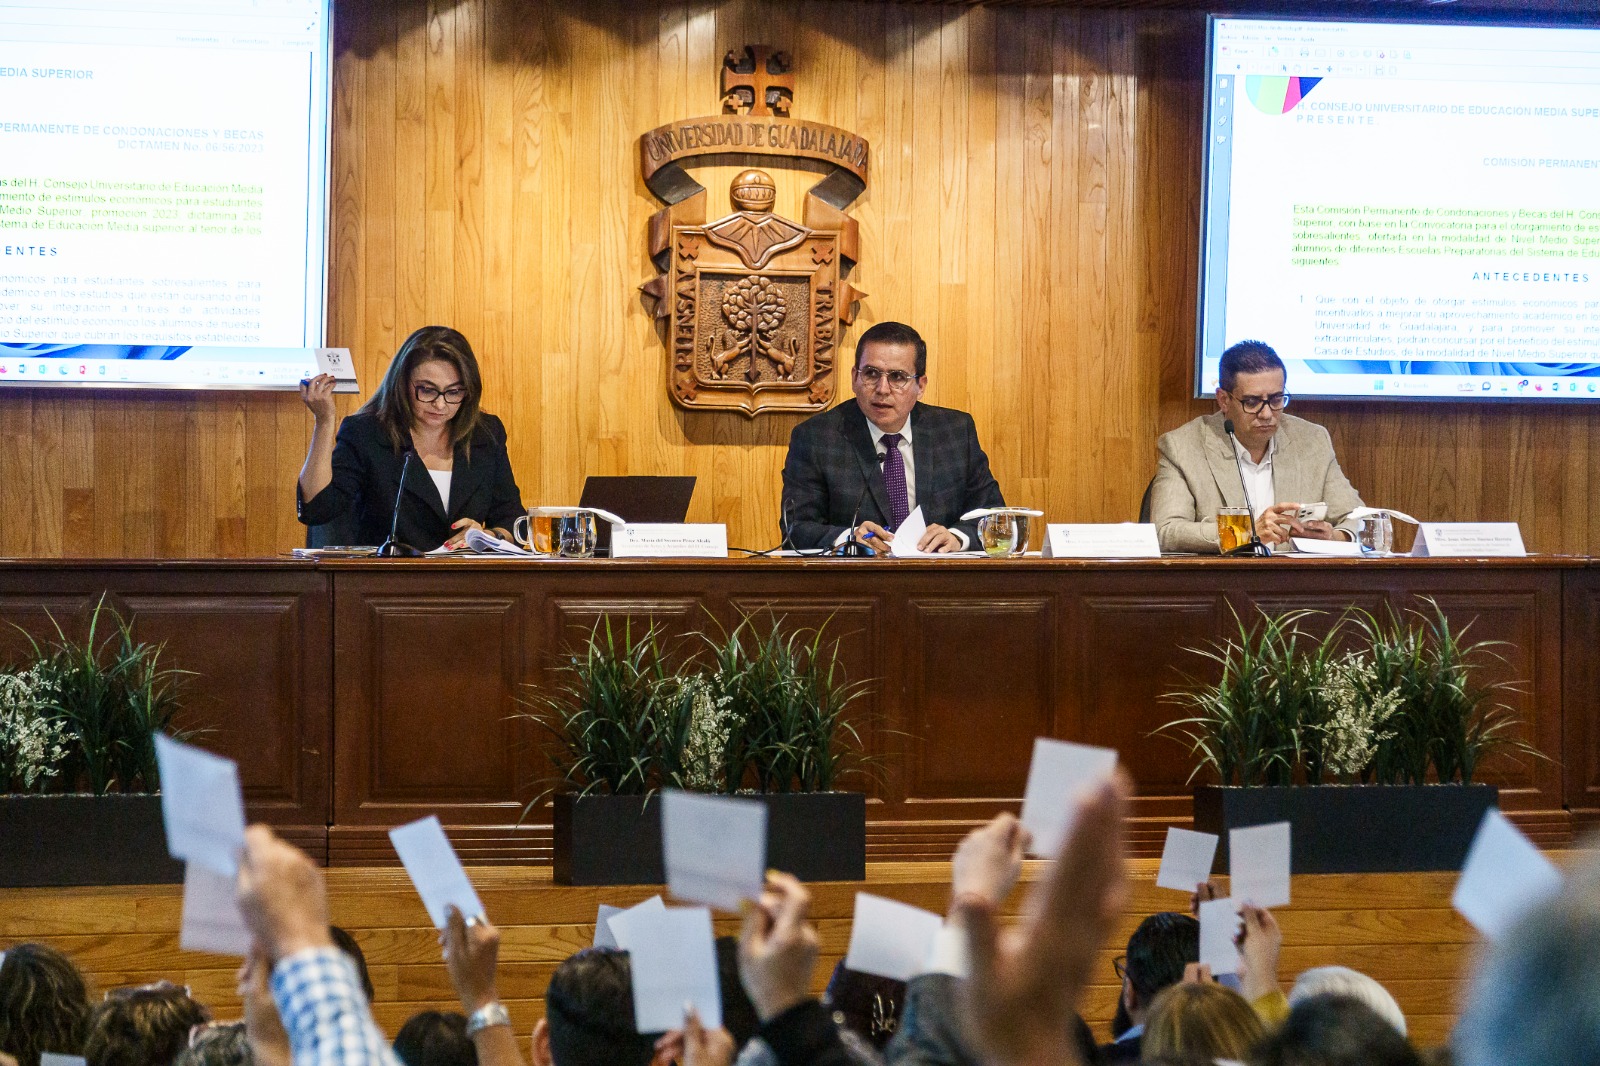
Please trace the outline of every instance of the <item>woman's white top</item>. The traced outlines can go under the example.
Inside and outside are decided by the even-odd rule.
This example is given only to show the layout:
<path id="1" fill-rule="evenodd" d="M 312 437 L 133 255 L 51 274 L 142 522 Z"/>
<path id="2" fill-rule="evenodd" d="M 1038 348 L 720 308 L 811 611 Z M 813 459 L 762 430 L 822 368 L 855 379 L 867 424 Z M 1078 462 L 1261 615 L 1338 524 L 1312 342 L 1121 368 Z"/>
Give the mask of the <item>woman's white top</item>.
<path id="1" fill-rule="evenodd" d="M 428 473 L 436 485 L 442 502 L 447 512 L 449 503 L 452 472 L 447 470 L 443 471 L 428 469 Z"/>

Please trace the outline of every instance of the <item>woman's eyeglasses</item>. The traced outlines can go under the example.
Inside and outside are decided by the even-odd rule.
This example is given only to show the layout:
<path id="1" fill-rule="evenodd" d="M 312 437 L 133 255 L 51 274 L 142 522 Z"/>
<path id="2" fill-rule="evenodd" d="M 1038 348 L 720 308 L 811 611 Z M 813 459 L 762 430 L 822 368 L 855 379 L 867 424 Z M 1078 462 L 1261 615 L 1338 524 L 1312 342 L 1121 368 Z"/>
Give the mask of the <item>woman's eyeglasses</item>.
<path id="1" fill-rule="evenodd" d="M 459 405 L 465 400 L 466 390 L 463 386 L 455 386 L 442 390 L 430 383 L 418 383 L 413 386 L 414 395 L 420 403 L 431 403 L 442 398 L 447 405 L 454 406 Z"/>

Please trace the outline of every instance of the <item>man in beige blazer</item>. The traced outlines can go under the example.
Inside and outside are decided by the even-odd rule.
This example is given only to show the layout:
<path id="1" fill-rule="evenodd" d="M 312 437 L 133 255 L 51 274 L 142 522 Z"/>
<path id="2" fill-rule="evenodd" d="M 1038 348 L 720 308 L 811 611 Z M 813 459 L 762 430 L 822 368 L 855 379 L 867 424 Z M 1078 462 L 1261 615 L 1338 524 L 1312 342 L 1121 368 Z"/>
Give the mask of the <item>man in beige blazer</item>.
<path id="1" fill-rule="evenodd" d="M 1163 551 L 1217 554 L 1220 545 L 1214 513 L 1223 506 L 1246 506 L 1246 483 L 1260 539 L 1269 544 L 1284 544 L 1292 537 L 1319 539 L 1356 538 L 1359 524 L 1346 516 L 1363 503 L 1339 467 L 1328 432 L 1323 427 L 1283 412 L 1289 401 L 1284 364 L 1270 346 L 1258 341 L 1243 341 L 1230 347 L 1222 356 L 1216 397 L 1218 412 L 1195 419 L 1158 439 L 1159 464 L 1151 490 L 1151 515 Z M 1297 516 L 1301 504 L 1326 503 L 1328 521 L 1302 521 Z M 1235 440 L 1229 441 L 1223 423 L 1232 420 Z"/>

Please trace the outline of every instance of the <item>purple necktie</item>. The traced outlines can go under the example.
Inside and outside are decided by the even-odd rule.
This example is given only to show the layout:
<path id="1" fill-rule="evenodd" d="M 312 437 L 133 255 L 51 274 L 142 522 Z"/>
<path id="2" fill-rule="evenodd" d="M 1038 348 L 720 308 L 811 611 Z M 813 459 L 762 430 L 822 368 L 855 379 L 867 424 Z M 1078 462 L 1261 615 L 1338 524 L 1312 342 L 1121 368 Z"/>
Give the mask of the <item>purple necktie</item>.
<path id="1" fill-rule="evenodd" d="M 890 531 L 898 529 L 908 516 L 910 511 L 904 461 L 899 445 L 902 439 L 901 434 L 886 434 L 880 439 L 887 450 L 883 465 L 883 476 L 890 503 Z"/>

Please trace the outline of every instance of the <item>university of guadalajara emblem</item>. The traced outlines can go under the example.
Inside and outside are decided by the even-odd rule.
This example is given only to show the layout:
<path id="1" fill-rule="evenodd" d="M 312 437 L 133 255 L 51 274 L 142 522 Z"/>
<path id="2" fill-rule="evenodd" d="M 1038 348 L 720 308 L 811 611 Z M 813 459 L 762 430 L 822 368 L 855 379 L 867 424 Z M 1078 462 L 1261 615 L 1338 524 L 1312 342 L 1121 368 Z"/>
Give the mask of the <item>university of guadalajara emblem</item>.
<path id="1" fill-rule="evenodd" d="M 846 280 L 858 254 L 858 225 L 844 210 L 865 190 L 869 152 L 866 140 L 835 127 L 790 118 L 794 84 L 787 54 L 754 45 L 726 56 L 722 71 L 723 115 L 676 122 L 645 133 L 639 141 L 644 182 L 667 206 L 650 219 L 650 256 L 660 275 L 641 287 L 655 302 L 655 317 L 664 321 L 669 358 L 669 392 L 675 402 L 689 409 L 735 410 L 749 417 L 772 411 L 808 412 L 827 408 L 833 395 L 836 355 L 843 329 L 853 321 L 860 293 Z M 682 168 L 680 160 L 709 155 L 756 161 L 753 157 L 818 160 L 832 165 L 829 174 L 807 191 L 800 223 L 776 214 L 776 186 L 769 173 L 749 168 L 734 177 L 729 191 L 732 213 L 707 223 L 707 190 Z"/>

